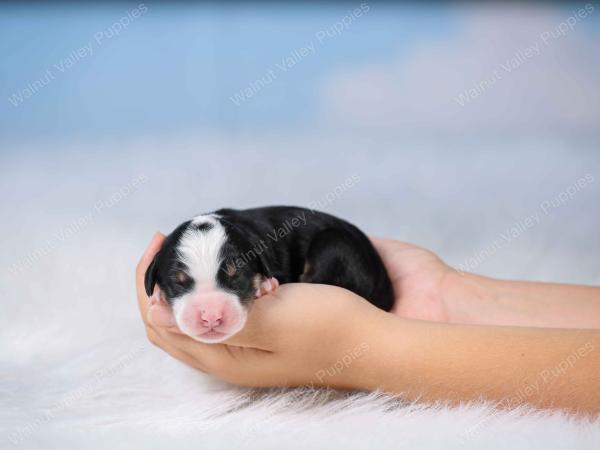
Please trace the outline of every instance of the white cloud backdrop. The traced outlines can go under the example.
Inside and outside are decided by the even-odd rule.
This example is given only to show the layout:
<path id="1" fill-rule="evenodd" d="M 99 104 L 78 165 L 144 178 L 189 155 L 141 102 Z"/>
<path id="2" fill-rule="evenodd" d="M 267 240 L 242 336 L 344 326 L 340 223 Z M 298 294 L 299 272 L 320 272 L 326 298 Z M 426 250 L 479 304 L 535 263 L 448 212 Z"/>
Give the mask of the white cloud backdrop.
<path id="1" fill-rule="evenodd" d="M 592 133 L 598 131 L 600 120 L 600 92 L 597 88 L 600 77 L 600 50 L 597 44 L 598 35 L 593 26 L 600 18 L 600 8 L 591 5 L 575 10 L 551 10 L 512 4 L 508 6 L 490 5 L 466 9 L 458 14 L 459 26 L 451 37 L 433 38 L 403 52 L 394 59 L 336 71 L 324 84 L 321 111 L 323 120 L 329 124 L 361 128 L 441 131 L 448 132 L 514 132 L 532 134 L 540 132 Z"/>

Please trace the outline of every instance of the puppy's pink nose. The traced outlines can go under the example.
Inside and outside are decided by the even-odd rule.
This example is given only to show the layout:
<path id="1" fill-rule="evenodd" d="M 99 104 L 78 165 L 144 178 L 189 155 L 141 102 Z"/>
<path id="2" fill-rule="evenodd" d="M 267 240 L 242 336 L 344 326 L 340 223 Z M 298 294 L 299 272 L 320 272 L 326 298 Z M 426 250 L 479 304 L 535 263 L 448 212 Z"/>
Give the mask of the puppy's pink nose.
<path id="1" fill-rule="evenodd" d="M 203 309 L 200 311 L 200 315 L 202 326 L 213 329 L 219 326 L 222 322 L 223 312 L 223 308 L 212 308 L 208 309 Z"/>
<path id="2" fill-rule="evenodd" d="M 180 303 L 180 308 L 176 313 L 177 323 L 183 332 L 197 340 L 205 342 L 220 342 L 241 329 L 245 320 L 245 312 L 236 296 L 222 291 L 214 290 L 198 291 L 193 297 L 188 297 L 185 302 Z"/>

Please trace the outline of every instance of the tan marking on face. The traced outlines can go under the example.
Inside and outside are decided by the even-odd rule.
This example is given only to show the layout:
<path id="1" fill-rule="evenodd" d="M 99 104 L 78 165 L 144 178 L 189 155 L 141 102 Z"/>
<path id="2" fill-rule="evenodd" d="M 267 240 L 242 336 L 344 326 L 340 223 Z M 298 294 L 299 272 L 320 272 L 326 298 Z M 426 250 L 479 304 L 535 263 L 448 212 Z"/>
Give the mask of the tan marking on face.
<path id="1" fill-rule="evenodd" d="M 225 268 L 226 272 L 227 275 L 230 276 L 230 277 L 235 275 L 237 271 L 237 269 L 236 265 L 232 263 L 228 263 Z"/>

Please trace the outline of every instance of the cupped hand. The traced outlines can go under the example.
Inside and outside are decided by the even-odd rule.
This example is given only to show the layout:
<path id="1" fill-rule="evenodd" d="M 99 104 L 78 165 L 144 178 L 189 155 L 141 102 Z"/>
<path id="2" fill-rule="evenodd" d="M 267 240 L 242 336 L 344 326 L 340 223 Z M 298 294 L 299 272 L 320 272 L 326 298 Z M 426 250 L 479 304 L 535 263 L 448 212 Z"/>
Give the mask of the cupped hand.
<path id="1" fill-rule="evenodd" d="M 435 254 L 427 250 L 411 244 L 394 240 L 372 237 L 371 240 L 381 257 L 392 281 L 396 297 L 392 312 L 401 317 L 441 322 L 446 322 L 450 321 L 448 304 L 449 296 L 454 292 L 455 280 L 458 274 L 456 270 L 447 265 Z"/>
<path id="2" fill-rule="evenodd" d="M 138 304 L 149 340 L 184 363 L 232 383 L 247 386 L 292 386 L 307 385 L 346 388 L 361 388 L 367 369 L 362 357 L 367 350 L 369 340 L 389 314 L 384 313 L 350 291 L 332 286 L 300 283 L 283 285 L 274 292 L 255 301 L 250 310 L 246 324 L 241 331 L 222 344 L 206 344 L 198 342 L 181 333 L 175 324 L 168 306 L 158 301 L 150 300 L 145 292 L 143 280 L 146 269 L 165 237 L 157 233 L 136 268 Z"/>

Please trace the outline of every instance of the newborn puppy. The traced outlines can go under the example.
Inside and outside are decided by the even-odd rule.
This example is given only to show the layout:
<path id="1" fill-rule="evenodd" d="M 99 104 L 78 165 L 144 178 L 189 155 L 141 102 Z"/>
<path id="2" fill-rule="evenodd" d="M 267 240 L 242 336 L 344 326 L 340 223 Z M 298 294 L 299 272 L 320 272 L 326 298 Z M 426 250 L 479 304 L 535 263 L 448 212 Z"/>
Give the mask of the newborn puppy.
<path id="1" fill-rule="evenodd" d="M 339 286 L 354 292 L 387 312 L 393 307 L 394 295 L 392 285 L 381 259 L 367 237 L 359 229 L 347 222 L 327 214 L 303 208 L 278 206 L 242 210 L 224 209 L 195 217 L 177 227 L 166 239 L 145 273 L 145 290 L 148 295 L 158 295 L 171 306 L 177 324 L 182 332 L 199 341 L 207 343 L 221 342 L 242 329 L 253 300 L 274 290 L 281 284 L 295 282 L 319 283 Z M 160 288 L 155 293 L 155 284 Z"/>

